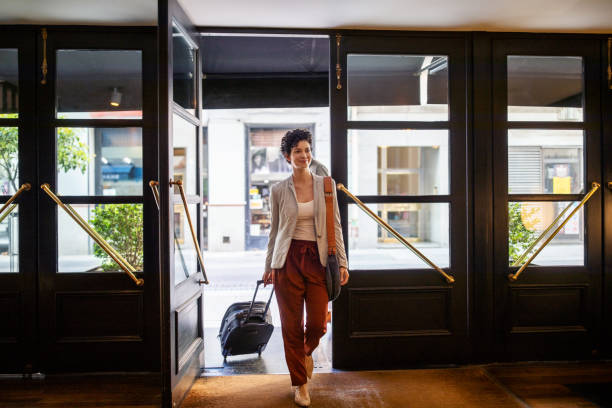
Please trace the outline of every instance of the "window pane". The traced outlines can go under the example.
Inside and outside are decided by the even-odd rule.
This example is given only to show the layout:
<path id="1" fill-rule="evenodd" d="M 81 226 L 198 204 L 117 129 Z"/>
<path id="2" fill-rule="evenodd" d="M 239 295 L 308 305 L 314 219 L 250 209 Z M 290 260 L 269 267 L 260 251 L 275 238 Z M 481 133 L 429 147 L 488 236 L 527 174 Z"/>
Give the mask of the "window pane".
<path id="1" fill-rule="evenodd" d="M 76 212 L 99 234 L 137 270 L 142 272 L 143 264 L 143 220 L 141 204 L 97 204 L 95 205 L 72 205 Z M 58 272 L 124 272 L 63 209 L 58 208 Z"/>
<path id="2" fill-rule="evenodd" d="M 442 56 L 349 54 L 347 59 L 348 121 L 448 121 L 448 57 Z"/>
<path id="3" fill-rule="evenodd" d="M 560 215 L 570 204 L 570 202 L 509 202 L 509 258 L 511 264 L 539 237 L 546 228 L 554 222 L 556 217 Z M 584 212 L 582 207 L 568 222 L 559 233 L 538 255 L 530 265 L 584 265 Z M 572 202 L 570 207 L 520 264 L 525 262 L 569 215 L 579 202 Z"/>
<path id="4" fill-rule="evenodd" d="M 553 56 L 507 56 L 508 97 L 508 121 L 583 121 L 583 62 L 581 57 Z"/>
<path id="5" fill-rule="evenodd" d="M 142 195 L 143 171 L 142 148 L 142 128 L 56 128 L 57 174 L 58 191 L 60 195 L 105 195 L 110 196 L 133 195 Z"/>
<path id="6" fill-rule="evenodd" d="M 449 150 L 447 130 L 350 130 L 348 136 L 348 187 L 353 194 L 362 195 L 446 195 L 449 190 Z"/>
<path id="7" fill-rule="evenodd" d="M 19 187 L 18 158 L 18 127 L 0 127 L 0 195 L 11 195 L 15 193 Z"/>
<path id="8" fill-rule="evenodd" d="M 555 130 L 513 129 L 508 131 L 508 186 L 510 194 L 575 194 L 580 193 L 584 190 L 583 135 L 583 130 Z"/>
<path id="9" fill-rule="evenodd" d="M 193 125 L 178 115 L 173 115 L 173 144 L 174 154 L 173 167 L 174 169 L 173 180 L 177 181 L 182 180 L 184 189 L 186 194 L 195 195 L 197 186 L 197 128 Z M 175 194 L 179 194 L 178 186 L 174 188 Z"/>
<path id="10" fill-rule="evenodd" d="M 142 119 L 142 52 L 137 50 L 57 50 L 57 83 L 56 88 L 57 118 L 106 119 Z"/>
<path id="11" fill-rule="evenodd" d="M 185 37 L 175 24 L 173 24 L 173 100 L 178 104 L 193 114 L 195 112 L 196 100 L 196 92 L 195 81 L 197 80 L 196 69 L 196 59 L 197 51 Z"/>
<path id="12" fill-rule="evenodd" d="M 390 225 L 407 240 L 439 267 L 448 267 L 450 258 L 449 249 L 449 203 L 386 203 L 384 204 L 368 204 L 367 206 Z M 349 269 L 418 269 L 430 267 L 373 220 L 355 204 L 350 204 L 349 209 L 349 233 L 348 242 L 350 250 Z"/>
<path id="13" fill-rule="evenodd" d="M 19 103 L 18 62 L 18 49 L 0 49 L 0 118 L 7 117 L 17 117 Z M 6 114 L 12 114 L 9 116 L 2 116 Z"/>
<path id="14" fill-rule="evenodd" d="M 175 284 L 179 284 L 193 274 L 198 272 L 198 263 L 197 252 L 193 240 L 183 204 L 174 204 L 174 250 Z M 197 222 L 198 217 L 196 203 L 188 205 L 192 222 Z M 197 233 L 197 225 L 194 224 L 194 228 Z"/>
<path id="15" fill-rule="evenodd" d="M 7 208 L 0 218 L 0 273 L 15 273 L 19 272 L 19 213 L 18 206 L 14 204 Z"/>

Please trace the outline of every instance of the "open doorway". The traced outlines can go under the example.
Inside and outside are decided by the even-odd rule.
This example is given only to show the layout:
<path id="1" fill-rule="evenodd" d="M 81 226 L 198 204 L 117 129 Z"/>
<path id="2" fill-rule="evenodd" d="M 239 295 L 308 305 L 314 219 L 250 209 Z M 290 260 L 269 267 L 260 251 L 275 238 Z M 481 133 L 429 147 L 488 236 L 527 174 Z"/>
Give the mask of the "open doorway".
<path id="1" fill-rule="evenodd" d="M 204 305 L 205 375 L 223 375 L 269 373 L 289 373 L 285 363 L 278 307 L 274 296 L 270 306 L 274 328 L 272 336 L 261 356 L 251 354 L 223 357 L 218 335 L 224 313 L 232 303 L 251 301 L 258 280 L 263 275 L 270 224 L 269 196 L 272 185 L 288 177 L 292 172 L 279 151 L 281 138 L 289 129 L 306 128 L 313 134 L 313 156 L 330 169 L 329 58 L 329 37 L 320 35 L 281 35 L 214 33 L 203 33 L 200 38 L 203 73 L 202 88 L 204 137 L 203 162 L 205 210 L 203 224 L 206 271 L 211 284 L 205 287 Z M 331 324 L 314 355 L 315 371 L 331 371 Z M 257 300 L 268 300 L 271 288 L 259 290 Z"/>

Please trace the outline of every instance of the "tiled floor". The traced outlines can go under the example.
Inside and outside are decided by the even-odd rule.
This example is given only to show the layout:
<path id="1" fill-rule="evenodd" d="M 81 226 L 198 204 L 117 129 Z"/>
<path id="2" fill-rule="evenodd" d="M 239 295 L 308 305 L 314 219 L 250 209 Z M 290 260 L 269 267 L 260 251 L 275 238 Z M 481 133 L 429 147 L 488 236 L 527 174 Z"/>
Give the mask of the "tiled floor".
<path id="1" fill-rule="evenodd" d="M 288 370 L 285 362 L 282 338 L 281 327 L 276 327 L 266 348 L 260 357 L 256 354 L 237 356 L 228 356 L 225 362 L 221 352 L 220 342 L 217 336 L 218 328 L 205 328 L 205 369 L 202 375 L 207 376 L 249 374 L 287 374 Z M 315 365 L 315 373 L 332 372 L 331 365 L 331 325 L 329 325 L 327 334 L 322 338 L 319 346 L 312 355 Z"/>

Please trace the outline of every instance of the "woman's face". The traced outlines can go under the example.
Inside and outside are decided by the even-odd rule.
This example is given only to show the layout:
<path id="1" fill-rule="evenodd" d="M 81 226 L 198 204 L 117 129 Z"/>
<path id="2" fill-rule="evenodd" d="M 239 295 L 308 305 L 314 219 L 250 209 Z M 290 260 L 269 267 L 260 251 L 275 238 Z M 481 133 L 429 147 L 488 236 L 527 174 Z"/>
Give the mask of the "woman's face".
<path id="1" fill-rule="evenodd" d="M 309 143 L 305 140 L 300 140 L 297 145 L 292 148 L 290 157 L 285 157 L 290 161 L 293 168 L 309 168 L 312 158 L 311 151 L 311 147 Z"/>

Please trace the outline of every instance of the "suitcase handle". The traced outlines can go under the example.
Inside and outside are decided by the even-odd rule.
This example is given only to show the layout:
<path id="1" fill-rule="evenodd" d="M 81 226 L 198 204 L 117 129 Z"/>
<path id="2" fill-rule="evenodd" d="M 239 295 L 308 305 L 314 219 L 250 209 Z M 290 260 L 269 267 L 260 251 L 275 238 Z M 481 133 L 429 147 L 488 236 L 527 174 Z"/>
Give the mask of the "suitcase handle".
<path id="1" fill-rule="evenodd" d="M 250 318 L 253 306 L 255 302 L 256 296 L 260 285 L 264 283 L 264 281 L 262 280 L 258 280 L 255 292 L 245 320 L 245 323 Z M 273 287 L 269 298 L 263 313 L 263 317 L 266 314 L 269 308 L 274 291 L 274 287 Z"/>

